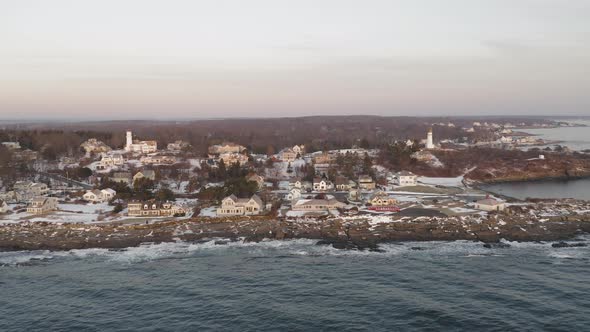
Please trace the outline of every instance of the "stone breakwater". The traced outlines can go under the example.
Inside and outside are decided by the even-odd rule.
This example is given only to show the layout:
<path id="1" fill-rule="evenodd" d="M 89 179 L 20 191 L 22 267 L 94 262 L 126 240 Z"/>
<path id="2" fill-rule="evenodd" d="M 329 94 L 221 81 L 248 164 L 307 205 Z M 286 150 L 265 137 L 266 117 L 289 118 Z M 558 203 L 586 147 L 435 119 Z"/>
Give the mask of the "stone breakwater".
<path id="1" fill-rule="evenodd" d="M 321 221 L 284 221 L 266 218 L 230 218 L 221 220 L 208 218 L 196 218 L 188 220 L 163 222 L 146 225 L 124 225 L 106 224 L 100 225 L 78 224 L 56 224 L 41 222 L 0 225 L 0 250 L 65 250 L 91 248 L 123 248 L 137 246 L 143 243 L 155 243 L 181 241 L 196 242 L 219 238 L 237 241 L 260 241 L 264 239 L 317 239 L 319 244 L 330 244 L 337 248 L 348 249 L 367 249 L 378 250 L 378 244 L 384 242 L 407 241 L 433 241 L 470 240 L 491 243 L 504 239 L 512 241 L 557 241 L 571 238 L 582 233 L 590 233 L 590 214 L 571 214 L 573 215 L 549 217 L 541 219 L 525 215 L 460 216 L 439 218 L 425 217 L 394 219 L 351 217 L 330 219 Z"/>

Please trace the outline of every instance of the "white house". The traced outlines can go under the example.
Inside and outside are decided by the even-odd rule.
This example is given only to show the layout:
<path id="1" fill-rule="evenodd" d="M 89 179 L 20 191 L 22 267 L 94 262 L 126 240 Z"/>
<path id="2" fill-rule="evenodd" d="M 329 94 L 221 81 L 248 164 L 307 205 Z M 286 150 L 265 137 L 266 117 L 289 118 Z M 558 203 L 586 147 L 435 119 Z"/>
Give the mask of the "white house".
<path id="1" fill-rule="evenodd" d="M 358 185 L 360 189 L 367 190 L 371 190 L 375 189 L 376 186 L 375 183 L 372 178 L 368 175 L 360 175 L 358 181 Z"/>
<path id="2" fill-rule="evenodd" d="M 48 186 L 43 183 L 36 183 L 29 181 L 17 181 L 13 187 L 15 193 L 14 196 L 17 201 L 28 201 L 37 196 L 43 196 L 48 194 L 49 190 Z"/>
<path id="3" fill-rule="evenodd" d="M 143 141 L 133 140 L 133 136 L 131 131 L 126 131 L 126 142 L 125 151 L 130 152 L 137 152 L 146 154 L 149 153 L 153 153 L 157 151 L 157 142 L 153 140 L 147 141 Z"/>
<path id="4" fill-rule="evenodd" d="M 104 201 L 109 201 L 115 197 L 116 195 L 116 191 L 112 189 L 108 188 L 101 190 L 102 197 L 106 200 Z"/>
<path id="5" fill-rule="evenodd" d="M 119 182 L 124 183 L 128 185 L 131 184 L 131 174 L 128 172 L 115 172 L 111 178 L 112 181 L 115 182 Z"/>
<path id="6" fill-rule="evenodd" d="M 186 142 L 181 140 L 178 140 L 176 141 L 167 145 L 167 149 L 170 151 L 181 151 L 181 150 L 190 146 L 190 144 Z"/>
<path id="7" fill-rule="evenodd" d="M 397 203 L 397 201 L 386 193 L 382 191 L 379 190 L 372 195 L 371 196 L 368 201 L 372 206 L 391 206 Z"/>
<path id="8" fill-rule="evenodd" d="M 305 146 L 303 145 L 296 145 L 292 148 L 293 152 L 294 152 L 300 156 L 302 156 L 305 152 Z"/>
<path id="9" fill-rule="evenodd" d="M 150 180 L 155 181 L 155 171 L 153 170 L 144 170 L 136 173 L 133 177 L 133 183 L 142 178 L 146 178 Z"/>
<path id="10" fill-rule="evenodd" d="M 503 211 L 505 208 L 505 203 L 501 201 L 492 198 L 488 198 L 481 200 L 477 201 L 475 204 L 475 208 L 480 210 L 487 211 Z"/>
<path id="11" fill-rule="evenodd" d="M 7 148 L 11 150 L 17 150 L 21 148 L 20 143 L 18 142 L 2 142 L 1 144 Z"/>
<path id="12" fill-rule="evenodd" d="M 100 190 L 96 189 L 94 190 L 89 190 L 83 195 L 83 199 L 89 202 L 102 202 L 102 195 Z"/>
<path id="13" fill-rule="evenodd" d="M 294 149 L 288 148 L 283 150 L 280 153 L 280 159 L 284 162 L 294 162 L 297 158 L 297 153 L 292 150 Z"/>
<path id="14" fill-rule="evenodd" d="M 128 203 L 128 216 L 155 217 L 172 217 L 181 215 L 185 215 L 187 213 L 186 209 L 178 205 L 171 202 L 161 202 L 154 200 L 148 201 L 133 201 Z"/>
<path id="15" fill-rule="evenodd" d="M 95 138 L 91 138 L 81 144 L 80 146 L 84 149 L 86 153 L 97 152 L 108 152 L 112 149 L 103 142 Z"/>
<path id="16" fill-rule="evenodd" d="M 294 188 L 302 189 L 302 180 L 299 178 L 295 178 L 289 181 L 289 187 Z"/>
<path id="17" fill-rule="evenodd" d="M 218 145 L 213 145 L 208 148 L 209 153 L 218 155 L 226 153 L 240 153 L 247 149 L 246 148 L 246 147 L 233 143 L 229 142 L 225 142 L 225 143 Z"/>
<path id="18" fill-rule="evenodd" d="M 511 136 L 502 136 L 499 141 L 501 142 L 499 143 L 505 144 L 509 144 L 513 143 L 513 140 Z"/>
<path id="19" fill-rule="evenodd" d="M 417 183 L 417 176 L 414 174 L 408 171 L 402 171 L 395 174 L 395 184 L 399 186 L 415 186 Z"/>
<path id="20" fill-rule="evenodd" d="M 332 182 L 326 179 L 321 179 L 323 178 L 316 177 L 313 181 L 313 190 L 316 191 L 325 191 L 334 189 L 334 186 Z"/>
<path id="21" fill-rule="evenodd" d="M 243 165 L 247 163 L 249 159 L 247 155 L 240 153 L 223 153 L 219 155 L 219 159 L 224 161 L 225 166 L 226 165 L 231 165 L 237 163 L 241 165 Z"/>
<path id="22" fill-rule="evenodd" d="M 113 190 L 109 188 L 101 190 L 96 189 L 94 190 L 89 190 L 83 195 L 83 199 L 89 202 L 92 202 L 97 203 L 110 201 L 116 195 L 116 191 Z"/>
<path id="23" fill-rule="evenodd" d="M 35 197 L 30 203 L 27 208 L 27 213 L 36 215 L 41 214 L 47 213 L 52 211 L 57 210 L 57 204 L 58 200 L 54 197 Z"/>
<path id="24" fill-rule="evenodd" d="M 301 198 L 301 189 L 297 188 L 292 188 L 289 192 L 285 197 L 285 199 L 290 201 L 297 200 L 300 198 Z"/>
<path id="25" fill-rule="evenodd" d="M 99 166 L 99 168 L 107 168 L 117 166 L 122 166 L 125 162 L 124 157 L 120 154 L 115 154 L 103 154 L 100 161 Z"/>
<path id="26" fill-rule="evenodd" d="M 249 198 L 238 198 L 234 195 L 230 195 L 222 200 L 221 206 L 216 211 L 218 216 L 229 216 L 252 215 L 257 215 L 261 213 L 264 209 L 263 203 L 259 197 L 256 194 Z"/>

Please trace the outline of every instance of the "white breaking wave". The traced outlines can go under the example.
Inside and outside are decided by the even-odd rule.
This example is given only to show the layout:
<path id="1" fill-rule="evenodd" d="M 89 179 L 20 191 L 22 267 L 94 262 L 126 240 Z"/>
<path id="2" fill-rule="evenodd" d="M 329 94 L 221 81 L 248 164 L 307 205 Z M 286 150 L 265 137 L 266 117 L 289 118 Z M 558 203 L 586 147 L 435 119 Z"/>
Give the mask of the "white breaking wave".
<path id="1" fill-rule="evenodd" d="M 268 240 L 257 242 L 231 241 L 227 239 L 214 239 L 209 241 L 201 243 L 175 242 L 143 245 L 119 250 L 97 249 L 83 249 L 60 252 L 36 251 L 0 252 L 0 265 L 14 266 L 35 262 L 42 262 L 55 261 L 59 259 L 92 259 L 107 260 L 114 263 L 127 264 L 132 264 L 177 257 L 184 257 L 192 255 L 224 255 L 231 251 L 237 254 L 256 256 L 285 256 L 302 257 L 307 256 L 376 257 L 407 257 L 432 256 L 441 259 L 445 257 L 471 257 L 500 256 L 515 254 L 520 254 L 524 255 L 537 254 L 557 259 L 569 258 L 584 259 L 590 254 L 590 247 L 562 248 L 553 248 L 550 242 L 539 243 L 533 242 L 520 242 L 502 241 L 511 246 L 507 248 L 484 248 L 482 242 L 458 241 L 442 242 L 438 241 L 422 242 L 384 243 L 379 245 L 380 252 L 335 249 L 330 245 L 315 245 L 319 241 L 308 239 L 284 240 Z M 578 239 L 584 241 L 590 239 L 589 235 Z"/>

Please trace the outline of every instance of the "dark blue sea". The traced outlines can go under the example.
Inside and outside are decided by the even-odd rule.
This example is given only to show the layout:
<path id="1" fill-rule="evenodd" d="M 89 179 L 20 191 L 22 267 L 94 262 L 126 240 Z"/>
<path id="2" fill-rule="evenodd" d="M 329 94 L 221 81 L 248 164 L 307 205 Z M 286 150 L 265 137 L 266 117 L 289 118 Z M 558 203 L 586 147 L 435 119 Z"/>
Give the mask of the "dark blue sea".
<path id="1" fill-rule="evenodd" d="M 0 331 L 590 331 L 590 248 L 552 248 L 550 243 L 511 243 L 511 248 L 486 250 L 480 243 L 462 241 L 394 244 L 383 245 L 384 253 L 343 251 L 324 246 L 317 246 L 310 240 L 264 242 L 256 244 L 231 243 L 217 246 L 213 241 L 201 244 L 177 243 L 146 245 L 121 251 L 94 249 L 65 252 L 0 252 Z"/>

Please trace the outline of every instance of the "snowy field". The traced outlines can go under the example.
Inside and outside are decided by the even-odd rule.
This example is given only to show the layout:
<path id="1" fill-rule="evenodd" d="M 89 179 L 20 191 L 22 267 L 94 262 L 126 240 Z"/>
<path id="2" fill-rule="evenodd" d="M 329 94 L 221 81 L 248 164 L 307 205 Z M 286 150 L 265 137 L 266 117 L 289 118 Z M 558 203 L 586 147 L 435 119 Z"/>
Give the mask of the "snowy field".
<path id="1" fill-rule="evenodd" d="M 63 203 L 58 203 L 59 210 L 43 215 L 32 215 L 25 212 L 17 212 L 13 211 L 13 213 L 0 215 L 0 223 L 12 223 L 26 221 L 34 222 L 41 221 L 65 223 L 89 223 L 101 221 L 101 217 L 104 218 L 106 214 L 112 212 L 114 206 L 109 206 L 108 203 L 93 204 L 91 203 L 85 204 Z M 10 205 L 11 210 L 12 209 L 17 206 Z"/>

